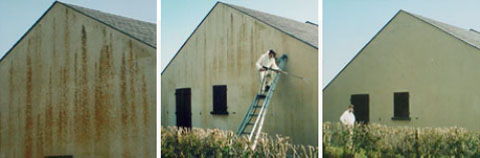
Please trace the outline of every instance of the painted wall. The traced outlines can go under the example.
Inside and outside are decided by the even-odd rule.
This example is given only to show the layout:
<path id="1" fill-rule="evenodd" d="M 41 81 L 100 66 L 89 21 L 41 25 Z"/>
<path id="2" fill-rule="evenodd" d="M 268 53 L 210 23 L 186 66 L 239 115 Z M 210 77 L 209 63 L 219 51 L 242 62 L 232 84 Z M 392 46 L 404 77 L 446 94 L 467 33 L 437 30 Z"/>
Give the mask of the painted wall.
<path id="1" fill-rule="evenodd" d="M 258 58 L 269 49 L 274 49 L 279 55 L 287 54 L 289 58 L 284 70 L 305 77 L 307 81 L 287 76 L 281 76 L 274 95 L 267 113 L 263 130 L 271 135 L 279 134 L 285 136 L 289 136 L 294 143 L 318 145 L 318 53 L 316 49 L 253 18 L 223 4 L 219 2 L 187 42 L 181 50 L 162 74 L 162 126 L 172 126 L 176 125 L 175 89 L 182 88 L 191 88 L 192 116 L 192 126 L 203 128 L 217 128 L 235 131 L 239 126 L 260 86 L 260 78 L 258 72 L 255 68 L 255 63 Z M 227 104 L 229 115 L 213 115 L 209 113 L 213 110 L 213 85 L 227 85 Z"/>
<path id="2" fill-rule="evenodd" d="M 477 48 L 465 43 L 441 30 L 406 13 L 401 11 L 359 54 L 330 85 L 324 89 L 323 98 L 323 120 L 338 122 L 340 116 L 350 103 L 350 95 L 355 94 L 370 94 L 370 121 L 383 124 L 401 126 L 443 127 L 458 126 L 474 130 L 480 130 L 478 123 L 480 108 L 480 84 L 476 84 L 480 79 L 479 63 L 480 59 L 480 52 Z M 392 120 L 394 110 L 394 92 L 410 92 L 410 121 L 404 121 Z"/>
<path id="3" fill-rule="evenodd" d="M 53 7 L 11 52 L 0 63 L 0 157 L 41 157 L 55 155 L 72 155 L 77 158 L 110 157 L 154 157 L 156 148 L 155 144 L 156 131 L 155 114 L 155 71 L 156 66 L 155 49 L 131 38 L 75 11 L 59 3 L 55 3 Z"/>

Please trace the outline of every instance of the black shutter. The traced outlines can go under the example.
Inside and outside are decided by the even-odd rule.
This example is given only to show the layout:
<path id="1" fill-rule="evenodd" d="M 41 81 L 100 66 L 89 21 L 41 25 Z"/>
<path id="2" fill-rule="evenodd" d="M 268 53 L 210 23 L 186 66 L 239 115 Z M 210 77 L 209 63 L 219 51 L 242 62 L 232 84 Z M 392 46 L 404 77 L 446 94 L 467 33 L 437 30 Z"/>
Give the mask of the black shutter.
<path id="1" fill-rule="evenodd" d="M 213 112 L 212 110 L 211 114 L 228 114 L 227 109 L 227 86 L 225 85 L 216 85 L 214 86 L 213 87 Z"/>
<path id="2" fill-rule="evenodd" d="M 369 94 L 353 94 L 355 95 L 351 95 L 350 101 L 354 106 L 354 114 L 356 122 L 365 124 L 369 123 Z"/>
<path id="3" fill-rule="evenodd" d="M 397 92 L 399 93 L 394 93 L 394 118 L 392 119 L 403 120 L 410 120 L 409 113 L 409 93 L 407 92 Z"/>
<path id="4" fill-rule="evenodd" d="M 180 89 L 176 89 L 175 96 L 176 94 L 176 112 L 177 122 L 177 126 L 181 127 L 185 127 L 189 128 L 192 126 L 191 121 L 191 89 L 189 88 L 184 88 Z"/>

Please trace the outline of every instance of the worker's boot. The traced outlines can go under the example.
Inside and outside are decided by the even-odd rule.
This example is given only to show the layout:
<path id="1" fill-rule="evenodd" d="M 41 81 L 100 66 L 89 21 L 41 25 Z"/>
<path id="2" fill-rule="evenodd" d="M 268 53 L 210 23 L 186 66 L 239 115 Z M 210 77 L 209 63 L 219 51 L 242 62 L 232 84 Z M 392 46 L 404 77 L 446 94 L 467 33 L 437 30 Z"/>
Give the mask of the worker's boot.
<path id="1" fill-rule="evenodd" d="M 265 88 L 265 92 L 269 92 L 267 91 L 271 88 L 270 87 L 268 84 Z"/>

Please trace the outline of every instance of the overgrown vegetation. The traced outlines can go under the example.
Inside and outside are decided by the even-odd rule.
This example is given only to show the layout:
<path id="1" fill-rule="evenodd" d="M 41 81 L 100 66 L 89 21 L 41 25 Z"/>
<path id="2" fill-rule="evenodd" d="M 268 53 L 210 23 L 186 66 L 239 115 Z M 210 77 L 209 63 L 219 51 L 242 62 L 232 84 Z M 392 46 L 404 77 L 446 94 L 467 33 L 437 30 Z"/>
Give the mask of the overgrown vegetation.
<path id="1" fill-rule="evenodd" d="M 215 129 L 204 129 L 194 128 L 187 130 L 182 128 L 170 127 L 161 127 L 161 151 L 162 157 L 187 157 L 185 158 L 194 157 L 318 157 L 318 147 L 298 145 L 289 144 L 288 137 L 282 137 L 278 136 L 274 137 L 269 137 L 264 134 L 259 138 L 257 146 L 255 150 L 251 150 L 250 147 L 252 143 L 248 141 L 246 137 L 238 137 L 231 131 L 226 131 Z"/>
<path id="2" fill-rule="evenodd" d="M 480 136 L 479 132 L 468 131 L 462 128 L 453 127 L 449 128 L 424 128 L 402 127 L 391 127 L 377 124 L 361 125 L 357 125 L 353 128 L 348 128 L 338 123 L 333 124 L 328 122 L 323 124 L 323 157 L 327 158 L 332 157 L 336 158 L 339 157 L 404 157 L 408 158 L 411 157 L 480 157 Z"/>

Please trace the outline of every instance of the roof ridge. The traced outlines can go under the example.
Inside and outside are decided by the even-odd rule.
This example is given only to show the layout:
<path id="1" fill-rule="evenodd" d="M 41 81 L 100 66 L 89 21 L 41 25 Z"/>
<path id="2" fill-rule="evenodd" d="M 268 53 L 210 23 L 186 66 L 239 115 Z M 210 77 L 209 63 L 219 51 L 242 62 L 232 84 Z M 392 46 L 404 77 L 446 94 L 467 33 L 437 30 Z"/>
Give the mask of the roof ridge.
<path id="1" fill-rule="evenodd" d="M 230 4 L 223 2 L 217 2 L 232 8 L 258 20 L 288 35 L 313 47 L 318 49 L 318 26 L 302 22 L 288 18 L 268 13 L 240 6 Z"/>
<path id="2" fill-rule="evenodd" d="M 154 23 L 144 21 L 118 15 L 84 7 L 57 1 L 54 3 L 58 3 L 88 17 L 112 28 L 145 44 L 154 48 L 156 48 L 156 24 Z"/>
<path id="3" fill-rule="evenodd" d="M 412 13 L 402 10 L 398 11 L 400 12 L 404 12 L 409 15 L 420 20 L 437 28 L 458 39 L 478 49 L 480 49 L 480 34 L 470 31 L 467 29 L 457 26 L 453 25 L 440 21 L 429 18 L 416 14 Z"/>
<path id="4" fill-rule="evenodd" d="M 57 2 L 67 6 L 75 7 L 84 9 L 89 10 L 95 11 L 110 15 L 119 17 L 124 18 L 131 20 L 137 21 L 150 24 L 155 25 L 157 24 L 155 23 L 154 23 L 142 20 L 136 19 L 134 18 L 121 15 L 119 15 L 103 11 L 97 9 L 89 8 L 78 5 L 68 3 L 57 1 L 55 2 Z M 80 10 L 79 10 L 77 11 L 84 12 Z"/>
<path id="5" fill-rule="evenodd" d="M 244 7 L 243 6 L 235 5 L 223 2 L 218 2 L 220 3 L 231 6 L 232 7 L 237 8 L 241 8 L 245 9 L 259 12 L 265 14 L 272 16 L 273 16 L 284 19 L 289 20 L 293 22 L 296 22 L 300 24 L 306 24 L 306 23 L 299 21 L 298 21 L 294 19 L 289 18 L 280 16 L 273 14 L 257 10 Z M 248 11 L 247 14 L 249 14 Z"/>

